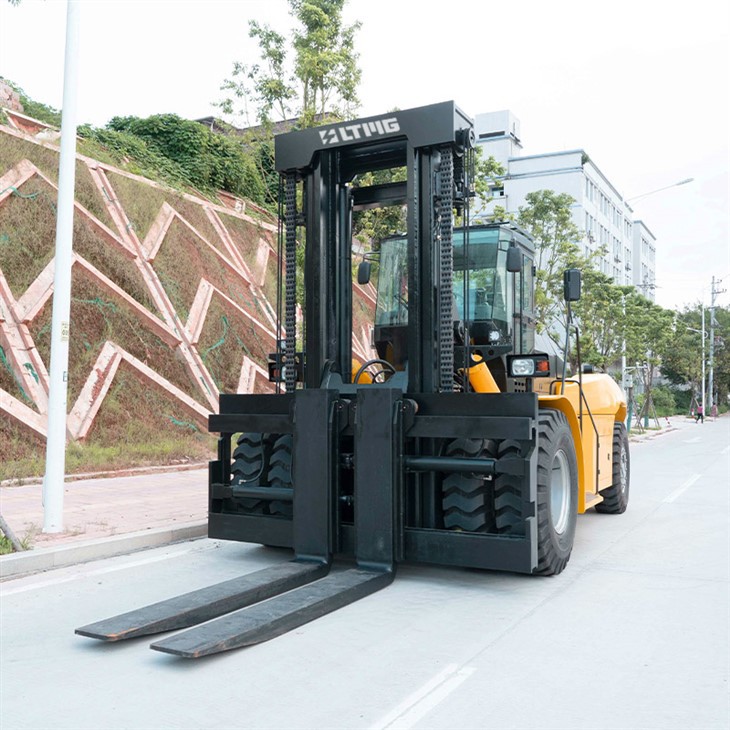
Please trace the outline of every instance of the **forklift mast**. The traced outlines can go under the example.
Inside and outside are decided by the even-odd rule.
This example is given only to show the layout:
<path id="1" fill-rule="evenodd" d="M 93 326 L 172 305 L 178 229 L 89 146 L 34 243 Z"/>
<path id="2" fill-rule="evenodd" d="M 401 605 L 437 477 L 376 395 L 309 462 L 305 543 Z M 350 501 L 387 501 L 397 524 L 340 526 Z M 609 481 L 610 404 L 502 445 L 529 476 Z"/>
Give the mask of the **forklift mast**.
<path id="1" fill-rule="evenodd" d="M 283 340 L 276 359 L 282 366 L 287 393 L 296 389 L 297 369 L 285 367 L 297 359 L 296 300 L 296 250 L 299 227 L 303 228 L 306 249 L 303 281 L 305 291 L 302 378 L 305 388 L 319 388 L 329 383 L 350 384 L 352 376 L 352 210 L 388 205 L 405 205 L 407 212 L 407 287 L 408 291 L 407 378 L 394 378 L 390 384 L 413 393 L 450 392 L 453 388 L 454 360 L 454 326 L 452 288 L 454 209 L 462 214 L 468 226 L 474 135 L 472 122 L 452 101 L 328 127 L 298 131 L 276 137 L 276 166 L 283 180 L 282 238 L 286 268 L 282 324 Z M 406 182 L 364 187 L 352 185 L 363 173 L 399 168 L 406 169 Z M 301 205 L 296 189 L 301 180 Z"/>
<path id="2" fill-rule="evenodd" d="M 279 334 L 269 371 L 279 390 L 276 394 L 220 394 L 220 413 L 210 415 L 209 430 L 220 434 L 217 460 L 211 462 L 209 480 L 209 536 L 293 548 L 297 557 L 329 562 L 332 555 L 353 555 L 359 564 L 391 574 L 399 560 L 531 572 L 537 565 L 535 506 L 535 436 L 538 402 L 534 392 L 507 392 L 504 365 L 491 392 L 469 386 L 473 354 L 501 361 L 521 338 L 522 297 L 511 284 L 515 303 L 503 328 L 517 324 L 516 333 L 493 342 L 491 329 L 483 332 L 485 346 L 476 352 L 482 322 L 470 321 L 469 310 L 484 306 L 478 301 L 457 304 L 453 281 L 462 292 L 469 288 L 468 271 L 488 247 L 476 234 L 470 253 L 468 226 L 474 139 L 472 122 L 452 101 L 341 124 L 292 132 L 276 137 L 276 165 L 282 180 L 279 260 L 286 263 L 278 301 Z M 406 207 L 405 272 L 407 279 L 407 321 L 400 331 L 405 356 L 395 364 L 381 357 L 366 361 L 388 370 L 372 382 L 352 382 L 352 211 L 388 205 Z M 511 277 L 529 260 L 530 239 L 509 225 L 482 226 L 490 235 L 504 278 Z M 304 331 L 297 331 L 297 245 L 304 238 Z M 363 187 L 358 178 L 368 172 L 405 169 L 405 181 Z M 518 254 L 518 265 L 508 266 L 509 251 Z M 454 230 L 455 214 L 467 224 Z M 504 454 L 497 454 L 497 444 L 504 442 Z M 233 453 L 231 440 L 241 433 Z M 499 480 L 500 494 L 491 489 Z"/>

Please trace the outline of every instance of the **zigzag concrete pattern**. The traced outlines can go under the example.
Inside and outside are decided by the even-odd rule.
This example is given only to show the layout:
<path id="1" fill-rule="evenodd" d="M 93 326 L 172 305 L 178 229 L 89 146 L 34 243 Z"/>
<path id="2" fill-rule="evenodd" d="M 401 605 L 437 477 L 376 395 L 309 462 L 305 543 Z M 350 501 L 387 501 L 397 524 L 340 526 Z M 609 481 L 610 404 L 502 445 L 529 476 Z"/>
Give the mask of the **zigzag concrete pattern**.
<path id="1" fill-rule="evenodd" d="M 87 438 L 121 367 L 134 374 L 142 388 L 154 389 L 173 402 L 178 417 L 206 429 L 208 413 L 216 411 L 219 392 L 273 392 L 266 372 L 266 355 L 275 349 L 275 285 L 279 263 L 276 252 L 277 227 L 267 212 L 248 202 L 221 195 L 224 205 L 168 190 L 143 178 L 79 155 L 78 161 L 94 183 L 84 190 L 86 207 L 79 202 L 78 183 L 74 225 L 68 435 L 74 441 Z M 37 138 L 47 136 L 44 125 L 6 110 L 11 127 L 0 125 L 0 421 L 10 421 L 29 435 L 45 439 L 48 398 L 49 333 L 54 269 L 55 217 L 50 209 L 35 231 L 21 231 L 20 240 L 3 240 L 4 222 L 23 220 L 23 206 L 55 204 L 56 182 L 32 160 L 40 149 L 58 152 L 58 148 Z M 353 350 L 362 360 L 371 357 L 370 336 L 374 298 L 371 288 L 354 285 L 359 317 L 354 317 Z M 162 201 L 151 223 L 135 212 L 138 196 Z M 3 140 L 14 145 L 16 161 L 2 158 Z"/>

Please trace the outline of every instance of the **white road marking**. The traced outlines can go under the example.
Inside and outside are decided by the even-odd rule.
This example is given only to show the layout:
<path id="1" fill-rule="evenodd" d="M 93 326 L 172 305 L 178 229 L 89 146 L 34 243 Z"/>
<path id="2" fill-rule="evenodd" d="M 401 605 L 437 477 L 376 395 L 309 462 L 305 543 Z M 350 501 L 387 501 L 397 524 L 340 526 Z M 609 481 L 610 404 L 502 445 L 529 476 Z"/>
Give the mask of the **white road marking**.
<path id="1" fill-rule="evenodd" d="M 678 488 L 663 500 L 664 503 L 670 503 L 676 500 L 680 496 L 688 489 L 700 478 L 701 474 L 695 474 L 687 480 Z"/>
<path id="2" fill-rule="evenodd" d="M 691 444 L 700 442 L 700 440 L 701 440 L 699 436 L 686 440 L 684 440 L 684 443 Z"/>
<path id="3" fill-rule="evenodd" d="M 408 730 L 424 717 L 477 670 L 471 667 L 464 667 L 460 669 L 457 664 L 451 664 L 410 695 L 394 709 L 370 727 L 370 730 Z"/>
<path id="4" fill-rule="evenodd" d="M 121 564 L 117 564 L 91 570 L 82 570 L 84 576 L 96 576 L 170 559 L 197 550 L 197 546 L 186 546 L 182 549 L 170 550 L 162 555 L 152 556 Z M 6 583 L 0 583 L 0 595 L 4 597 L 19 594 L 29 591 L 69 582 L 79 578 L 78 571 L 72 574 L 49 579 L 44 581 L 34 581 L 27 584 L 5 588 Z M 71 568 L 80 566 L 67 566 Z"/>

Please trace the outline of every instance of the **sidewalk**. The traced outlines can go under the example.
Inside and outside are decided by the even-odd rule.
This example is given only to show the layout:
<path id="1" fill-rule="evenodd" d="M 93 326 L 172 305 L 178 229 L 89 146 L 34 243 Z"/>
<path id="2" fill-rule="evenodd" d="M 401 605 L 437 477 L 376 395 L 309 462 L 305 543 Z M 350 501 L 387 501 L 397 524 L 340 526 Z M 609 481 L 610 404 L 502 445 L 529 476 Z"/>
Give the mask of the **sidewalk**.
<path id="1" fill-rule="evenodd" d="M 0 512 L 19 540 L 27 543 L 33 550 L 0 557 L 0 577 L 98 558 L 205 535 L 207 530 L 207 468 L 67 481 L 64 494 L 64 532 L 52 534 L 43 533 L 44 515 L 42 501 L 42 484 L 0 485 Z M 701 429 L 702 425 L 685 416 L 658 419 L 662 429 L 630 434 L 630 442 L 635 445 L 678 429 Z"/>
<path id="2" fill-rule="evenodd" d="M 699 428 L 704 424 L 700 423 L 696 423 L 694 417 L 682 415 L 676 415 L 668 417 L 658 417 L 660 428 L 656 430 L 656 422 L 653 418 L 649 419 L 649 427 L 644 429 L 643 433 L 638 431 L 635 418 L 632 422 L 632 430 L 629 436 L 630 443 L 635 443 L 653 439 L 669 432 L 681 429 L 687 429 L 695 427 Z M 714 421 L 719 419 L 706 417 L 704 421 Z"/>
<path id="3" fill-rule="evenodd" d="M 42 484 L 0 486 L 0 512 L 17 538 L 33 550 L 0 557 L 0 573 L 1 577 L 99 558 L 204 535 L 207 531 L 207 468 L 108 478 L 95 478 L 66 482 L 64 492 L 64 532 L 43 534 L 44 514 L 42 500 Z"/>

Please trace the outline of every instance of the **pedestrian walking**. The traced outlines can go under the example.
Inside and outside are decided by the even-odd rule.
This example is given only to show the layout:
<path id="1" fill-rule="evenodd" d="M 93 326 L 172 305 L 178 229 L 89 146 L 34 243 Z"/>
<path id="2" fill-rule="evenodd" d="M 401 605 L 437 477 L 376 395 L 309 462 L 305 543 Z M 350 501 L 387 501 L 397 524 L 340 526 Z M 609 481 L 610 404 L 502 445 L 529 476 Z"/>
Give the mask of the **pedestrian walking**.
<path id="1" fill-rule="evenodd" d="M 704 422 L 704 418 L 703 407 L 700 403 L 697 408 L 696 419 L 695 418 L 696 423 L 700 420 L 703 424 Z"/>

